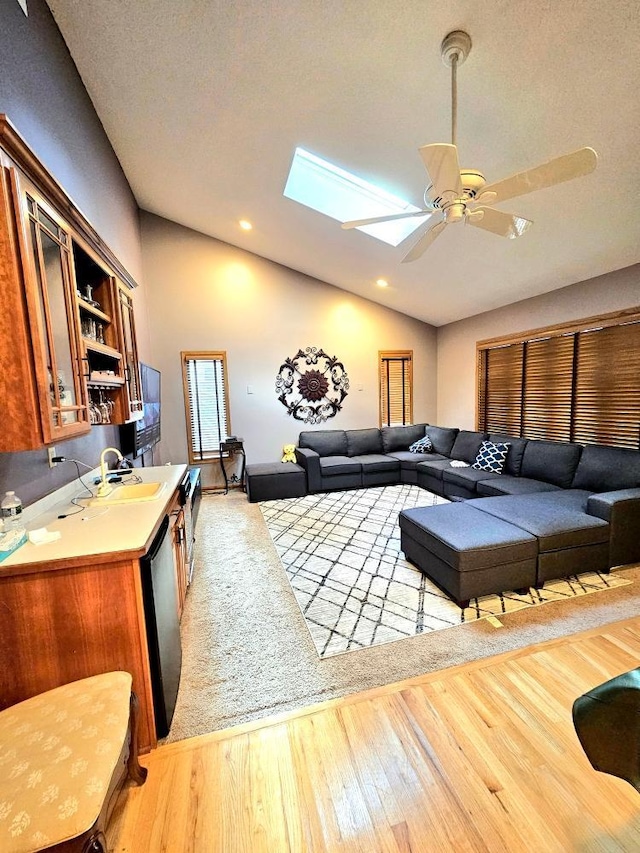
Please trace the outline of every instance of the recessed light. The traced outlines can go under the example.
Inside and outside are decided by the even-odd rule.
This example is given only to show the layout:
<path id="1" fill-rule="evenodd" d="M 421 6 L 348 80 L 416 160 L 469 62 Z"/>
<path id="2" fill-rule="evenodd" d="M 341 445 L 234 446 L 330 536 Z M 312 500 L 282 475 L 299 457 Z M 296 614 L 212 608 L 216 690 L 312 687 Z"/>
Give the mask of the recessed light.
<path id="1" fill-rule="evenodd" d="M 243 230 L 248 231 L 252 230 L 253 227 L 250 221 L 244 219 L 239 221 L 239 225 Z"/>
<path id="2" fill-rule="evenodd" d="M 384 279 L 380 278 L 376 280 L 376 284 L 380 287 L 384 288 L 388 286 L 388 282 Z"/>

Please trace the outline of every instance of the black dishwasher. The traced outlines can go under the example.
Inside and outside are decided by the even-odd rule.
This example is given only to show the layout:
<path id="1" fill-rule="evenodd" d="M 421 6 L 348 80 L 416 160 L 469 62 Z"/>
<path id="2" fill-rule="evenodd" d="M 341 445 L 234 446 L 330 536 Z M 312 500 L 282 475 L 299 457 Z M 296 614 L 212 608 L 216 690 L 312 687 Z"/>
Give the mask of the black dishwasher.
<path id="1" fill-rule="evenodd" d="M 157 736 L 161 738 L 168 734 L 176 704 L 181 670 L 181 650 L 177 582 L 172 540 L 168 534 L 170 518 L 166 515 L 148 552 L 140 561 L 148 645 Z"/>

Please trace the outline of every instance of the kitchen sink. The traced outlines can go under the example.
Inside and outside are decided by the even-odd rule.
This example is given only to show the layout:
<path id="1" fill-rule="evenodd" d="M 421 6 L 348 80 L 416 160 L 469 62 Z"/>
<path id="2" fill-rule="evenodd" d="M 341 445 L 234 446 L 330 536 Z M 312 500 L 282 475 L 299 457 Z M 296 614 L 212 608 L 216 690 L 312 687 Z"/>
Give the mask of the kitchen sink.
<path id="1" fill-rule="evenodd" d="M 113 491 L 104 497 L 95 498 L 90 501 L 90 505 L 107 505 L 153 501 L 160 497 L 164 491 L 166 486 L 166 482 L 151 482 L 126 485 L 118 485 L 114 486 Z"/>

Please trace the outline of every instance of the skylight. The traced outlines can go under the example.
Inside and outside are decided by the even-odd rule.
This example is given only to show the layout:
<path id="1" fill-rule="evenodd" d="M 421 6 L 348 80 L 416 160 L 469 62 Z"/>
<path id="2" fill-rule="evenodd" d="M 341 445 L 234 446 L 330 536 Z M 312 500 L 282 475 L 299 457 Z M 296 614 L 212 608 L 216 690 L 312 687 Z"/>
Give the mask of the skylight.
<path id="1" fill-rule="evenodd" d="M 340 222 L 407 212 L 418 212 L 419 208 L 337 166 L 299 147 L 297 147 L 284 191 L 284 196 L 326 215 Z M 397 246 L 422 224 L 428 217 L 424 216 L 374 225 L 362 226 L 358 229 L 392 246 Z"/>

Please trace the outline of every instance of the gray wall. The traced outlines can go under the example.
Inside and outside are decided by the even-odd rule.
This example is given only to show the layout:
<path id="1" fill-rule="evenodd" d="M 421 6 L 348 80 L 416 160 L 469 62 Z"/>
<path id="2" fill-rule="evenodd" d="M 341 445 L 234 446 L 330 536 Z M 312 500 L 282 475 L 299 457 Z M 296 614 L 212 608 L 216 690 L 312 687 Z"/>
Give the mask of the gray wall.
<path id="1" fill-rule="evenodd" d="M 128 184 L 55 23 L 44 0 L 28 0 L 29 16 L 25 16 L 16 0 L 3 0 L 0 4 L 0 108 L 70 196 L 136 280 L 141 278 L 141 254 L 138 209 Z M 0 492 L 14 488 L 27 504 L 76 477 L 75 466 L 68 464 L 49 470 L 46 449 L 24 453 L 0 454 Z M 59 444 L 59 454 L 73 455 L 89 464 L 97 463 L 101 448 L 117 439 L 116 428 L 93 428 L 90 436 Z M 139 287 L 133 295 L 142 357 L 149 354 L 149 338 L 143 287 Z M 3 369 L 10 369 L 5 360 L 7 354 L 3 354 Z"/>
<path id="2" fill-rule="evenodd" d="M 640 306 L 640 265 L 635 265 L 529 299 L 438 328 L 438 389 L 437 398 L 438 422 L 443 425 L 454 425 L 462 428 L 473 429 L 475 425 L 476 385 L 476 341 L 513 334 L 555 324 Z"/>

